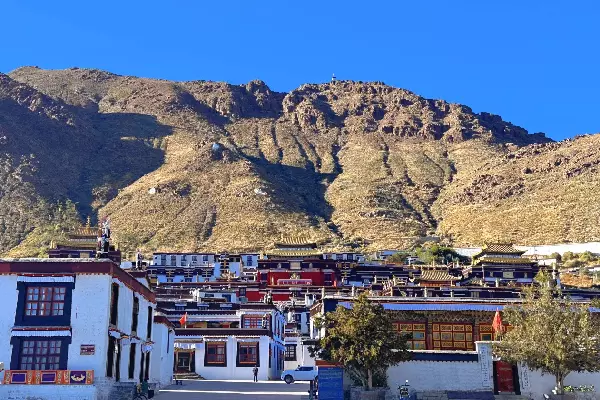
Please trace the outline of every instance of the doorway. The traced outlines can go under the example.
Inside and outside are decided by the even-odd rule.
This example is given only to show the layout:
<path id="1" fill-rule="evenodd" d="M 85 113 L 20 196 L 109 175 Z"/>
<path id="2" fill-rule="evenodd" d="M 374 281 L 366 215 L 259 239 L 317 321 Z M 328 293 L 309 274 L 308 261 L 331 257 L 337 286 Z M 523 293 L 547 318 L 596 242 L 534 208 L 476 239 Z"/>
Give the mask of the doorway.
<path id="1" fill-rule="evenodd" d="M 493 365 L 494 379 L 494 390 L 495 394 L 506 393 L 520 395 L 520 384 L 518 378 L 518 371 L 517 366 L 504 361 L 494 361 Z"/>

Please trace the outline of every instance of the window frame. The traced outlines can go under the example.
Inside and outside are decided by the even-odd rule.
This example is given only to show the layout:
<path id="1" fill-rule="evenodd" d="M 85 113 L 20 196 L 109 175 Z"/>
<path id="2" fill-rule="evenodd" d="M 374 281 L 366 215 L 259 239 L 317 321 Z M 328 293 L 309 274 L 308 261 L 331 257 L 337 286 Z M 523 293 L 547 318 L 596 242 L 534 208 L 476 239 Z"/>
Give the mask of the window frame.
<path id="1" fill-rule="evenodd" d="M 205 347 L 204 366 L 207 367 L 215 366 L 216 367 L 227 367 L 227 342 L 206 342 Z M 220 348 L 222 348 L 223 352 L 222 356 L 223 360 L 219 362 L 218 358 L 221 354 L 217 353 Z M 217 351 L 213 354 L 209 354 L 209 350 L 214 347 Z M 209 356 L 213 355 L 215 356 L 216 360 L 209 360 Z"/>
<path id="2" fill-rule="evenodd" d="M 286 344 L 285 347 L 284 358 L 285 356 L 285 361 L 297 361 L 297 353 L 296 348 L 297 350 L 297 345 L 295 344 Z M 292 351 L 289 351 L 293 349 L 293 355 L 291 355 Z"/>
<path id="3" fill-rule="evenodd" d="M 10 342 L 12 345 L 12 353 L 10 363 L 10 369 L 15 370 L 21 370 L 23 353 L 23 345 L 27 342 L 56 342 L 60 343 L 60 352 L 58 356 L 58 363 L 52 363 L 54 364 L 58 364 L 58 369 L 46 369 L 50 371 L 55 370 L 66 370 L 67 366 L 69 346 L 71 342 L 71 337 L 56 336 L 40 337 L 12 337 Z M 35 364 L 35 352 L 32 356 L 32 364 Z"/>
<path id="4" fill-rule="evenodd" d="M 62 286 L 35 286 L 31 285 L 26 288 L 25 307 L 25 315 L 29 317 L 49 317 L 64 316 L 64 306 L 66 294 L 66 287 Z M 30 299 L 30 297 L 37 297 L 34 299 Z M 60 313 L 55 314 L 55 311 Z"/>
<path id="5" fill-rule="evenodd" d="M 238 342 L 237 346 L 236 367 L 252 367 L 256 366 L 260 367 L 259 342 Z M 248 353 L 248 349 L 253 349 L 255 353 Z M 248 360 L 247 357 L 250 356 L 254 356 L 253 359 Z M 243 354 L 242 349 L 246 349 Z M 242 356 L 244 356 L 244 360 L 243 361 Z"/>
<path id="6" fill-rule="evenodd" d="M 71 326 L 72 294 L 74 286 L 74 282 L 17 282 L 18 298 L 14 326 L 31 326 L 35 327 L 42 326 Z M 27 298 L 28 288 L 65 288 L 63 303 L 62 315 L 51 315 L 54 302 L 50 301 L 50 315 L 26 315 L 27 307 Z M 38 308 L 40 301 L 38 300 Z M 54 298 L 54 291 L 52 296 Z"/>
<path id="7" fill-rule="evenodd" d="M 267 321 L 267 325 L 266 328 L 262 327 L 263 316 L 251 315 L 243 315 L 242 318 L 242 328 L 246 329 L 270 329 L 270 317 Z M 246 320 L 250 323 L 246 326 Z M 257 320 L 257 324 L 252 323 Z"/>
<path id="8" fill-rule="evenodd" d="M 409 334 L 410 336 L 407 340 L 408 348 L 414 350 L 428 350 L 427 339 L 427 323 L 423 321 L 395 321 L 393 324 L 395 331 L 401 334 Z M 414 334 L 423 334 L 423 337 L 418 337 Z M 410 330 L 408 329 L 410 326 Z"/>

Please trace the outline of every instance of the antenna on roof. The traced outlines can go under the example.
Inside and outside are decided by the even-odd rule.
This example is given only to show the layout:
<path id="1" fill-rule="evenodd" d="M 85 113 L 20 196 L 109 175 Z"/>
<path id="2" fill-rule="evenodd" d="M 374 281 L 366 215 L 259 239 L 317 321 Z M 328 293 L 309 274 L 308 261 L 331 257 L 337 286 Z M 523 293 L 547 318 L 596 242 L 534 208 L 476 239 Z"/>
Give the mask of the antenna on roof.
<path id="1" fill-rule="evenodd" d="M 337 81 L 336 78 L 335 74 L 332 74 L 331 83 L 335 83 Z"/>

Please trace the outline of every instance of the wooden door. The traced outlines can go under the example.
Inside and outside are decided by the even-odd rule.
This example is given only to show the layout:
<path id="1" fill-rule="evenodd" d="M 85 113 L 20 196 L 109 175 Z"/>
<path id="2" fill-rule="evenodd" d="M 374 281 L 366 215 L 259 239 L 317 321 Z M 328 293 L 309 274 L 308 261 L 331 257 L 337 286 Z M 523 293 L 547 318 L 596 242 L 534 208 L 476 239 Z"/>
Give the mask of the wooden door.
<path id="1" fill-rule="evenodd" d="M 515 393 L 514 375 L 513 370 L 513 365 L 509 363 L 501 361 L 494 362 L 495 370 L 495 374 L 496 392 L 511 393 Z"/>

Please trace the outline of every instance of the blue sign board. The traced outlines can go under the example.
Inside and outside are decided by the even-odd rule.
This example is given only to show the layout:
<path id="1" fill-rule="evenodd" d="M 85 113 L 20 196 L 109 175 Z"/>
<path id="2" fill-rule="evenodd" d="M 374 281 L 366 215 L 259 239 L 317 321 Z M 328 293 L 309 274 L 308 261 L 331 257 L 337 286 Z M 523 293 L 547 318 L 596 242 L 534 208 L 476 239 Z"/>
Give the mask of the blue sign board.
<path id="1" fill-rule="evenodd" d="M 335 367 L 318 367 L 318 394 L 319 400 L 344 400 L 343 383 L 343 368 Z"/>

